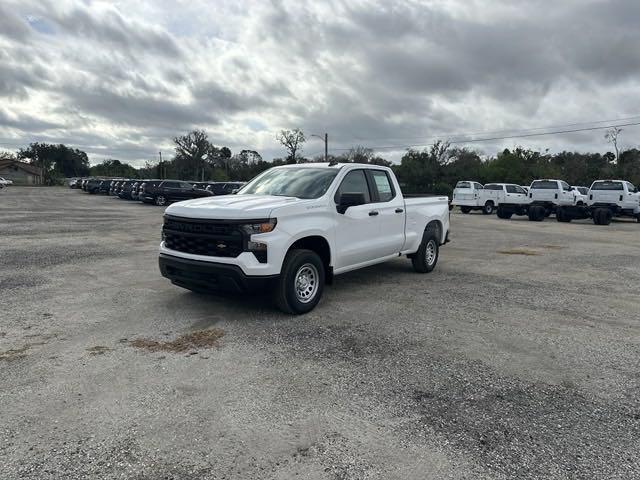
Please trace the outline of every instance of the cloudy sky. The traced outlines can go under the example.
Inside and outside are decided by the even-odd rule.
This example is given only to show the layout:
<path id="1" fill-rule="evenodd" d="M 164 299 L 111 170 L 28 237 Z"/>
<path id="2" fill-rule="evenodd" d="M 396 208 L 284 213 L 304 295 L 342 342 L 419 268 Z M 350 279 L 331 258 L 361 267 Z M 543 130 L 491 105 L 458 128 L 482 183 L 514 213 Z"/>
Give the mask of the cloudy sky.
<path id="1" fill-rule="evenodd" d="M 88 151 L 93 164 L 109 156 L 139 164 L 157 158 L 157 151 L 172 154 L 172 137 L 194 128 L 205 128 L 214 144 L 237 150 L 256 149 L 269 159 L 284 154 L 275 139 L 278 129 L 300 127 L 308 134 L 328 132 L 333 153 L 354 145 L 376 147 L 383 156 L 397 160 L 406 146 L 427 144 L 437 138 L 468 139 L 546 131 L 529 129 L 577 124 L 567 129 L 640 121 L 640 0 L 434 0 L 430 1 L 354 0 L 173 0 L 98 1 L 84 0 L 0 0 L 0 148 L 13 150 L 32 141 L 62 142 Z M 519 144 L 539 148 L 607 151 L 602 130 L 551 136 L 469 143 L 487 153 Z M 621 136 L 624 146 L 638 146 L 640 127 L 628 125 Z M 324 150 L 321 141 L 312 137 L 302 151 L 309 157 Z"/>

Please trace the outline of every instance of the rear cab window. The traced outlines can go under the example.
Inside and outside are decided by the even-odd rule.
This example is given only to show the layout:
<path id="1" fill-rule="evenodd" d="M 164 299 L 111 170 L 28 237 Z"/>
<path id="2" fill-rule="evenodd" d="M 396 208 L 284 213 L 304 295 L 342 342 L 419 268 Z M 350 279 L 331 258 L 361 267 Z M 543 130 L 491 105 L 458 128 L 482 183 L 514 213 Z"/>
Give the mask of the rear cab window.
<path id="1" fill-rule="evenodd" d="M 592 184 L 591 190 L 608 191 L 620 191 L 624 190 L 622 182 L 612 181 L 597 181 Z"/>
<path id="2" fill-rule="evenodd" d="M 538 180 L 536 181 L 535 181 L 531 184 L 530 189 L 553 190 L 558 190 L 558 184 L 556 181 L 548 180 Z"/>
<path id="3" fill-rule="evenodd" d="M 455 188 L 464 189 L 462 188 L 469 189 L 473 188 L 473 187 L 471 182 L 464 181 L 460 181 L 456 184 Z"/>

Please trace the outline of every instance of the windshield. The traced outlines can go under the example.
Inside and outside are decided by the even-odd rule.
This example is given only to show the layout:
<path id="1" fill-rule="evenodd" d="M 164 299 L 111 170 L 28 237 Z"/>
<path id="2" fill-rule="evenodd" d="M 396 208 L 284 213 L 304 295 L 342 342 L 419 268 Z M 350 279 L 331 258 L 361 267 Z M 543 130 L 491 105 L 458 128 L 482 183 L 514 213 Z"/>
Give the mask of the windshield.
<path id="1" fill-rule="evenodd" d="M 274 168 L 267 171 L 250 182 L 237 193 L 240 194 L 252 194 L 265 195 L 288 196 L 304 199 L 311 199 L 320 197 L 326 192 L 336 176 L 339 170 L 332 168 L 310 168 L 302 167 L 300 168 Z"/>

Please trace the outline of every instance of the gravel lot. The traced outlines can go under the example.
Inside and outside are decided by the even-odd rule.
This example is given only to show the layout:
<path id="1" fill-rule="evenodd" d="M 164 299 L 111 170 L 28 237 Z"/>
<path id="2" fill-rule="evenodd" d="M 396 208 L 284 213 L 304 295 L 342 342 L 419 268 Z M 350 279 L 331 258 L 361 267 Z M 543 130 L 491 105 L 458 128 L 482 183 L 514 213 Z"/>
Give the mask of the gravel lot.
<path id="1" fill-rule="evenodd" d="M 599 228 L 587 221 L 560 224 L 551 219 L 539 224 L 520 219 L 505 221 L 476 214 L 452 214 L 452 242 L 443 249 L 437 271 L 425 276 L 415 274 L 406 258 L 338 277 L 316 310 L 302 318 L 282 315 L 263 298 L 201 296 L 173 286 L 158 273 L 157 258 L 162 208 L 60 188 L 9 188 L 0 191 L 0 461 L 3 479 L 199 479 L 298 478 L 321 479 L 493 479 L 640 478 L 640 245 L 640 225 L 626 221 Z"/>

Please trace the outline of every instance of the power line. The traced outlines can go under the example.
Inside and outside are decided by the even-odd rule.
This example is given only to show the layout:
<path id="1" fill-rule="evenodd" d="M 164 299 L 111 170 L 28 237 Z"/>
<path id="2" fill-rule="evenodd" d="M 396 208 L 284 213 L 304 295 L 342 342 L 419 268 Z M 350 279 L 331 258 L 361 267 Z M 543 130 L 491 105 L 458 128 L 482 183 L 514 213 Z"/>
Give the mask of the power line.
<path id="1" fill-rule="evenodd" d="M 634 116 L 612 119 L 562 124 L 552 125 L 541 127 L 535 127 L 520 129 L 515 128 L 511 129 L 494 130 L 477 132 L 459 133 L 454 134 L 450 133 L 442 132 L 434 134 L 434 136 L 445 137 L 465 137 L 477 135 L 495 134 L 513 132 L 513 133 L 522 132 L 529 132 L 537 130 L 542 130 L 564 128 L 585 125 L 589 125 L 601 123 L 619 122 L 637 119 L 640 119 L 640 115 L 634 115 Z M 355 140 L 378 140 L 382 139 L 389 140 L 408 140 L 425 138 L 423 136 L 419 136 L 417 137 L 381 137 L 369 138 L 355 137 Z"/>
<path id="2" fill-rule="evenodd" d="M 451 144 L 462 144 L 475 143 L 499 140 L 524 138 L 572 133 L 601 130 L 618 127 L 635 126 L 640 125 L 640 122 L 634 122 L 630 123 L 626 123 L 613 125 L 607 125 L 595 127 L 559 130 L 555 131 L 523 134 L 517 135 L 499 136 L 475 139 L 455 140 L 448 142 Z M 420 144 L 397 145 L 377 146 L 373 146 L 365 147 L 373 150 L 392 149 L 433 146 L 435 143 L 422 143 Z M 331 150 L 340 151 L 347 151 L 352 148 L 334 148 Z"/>

